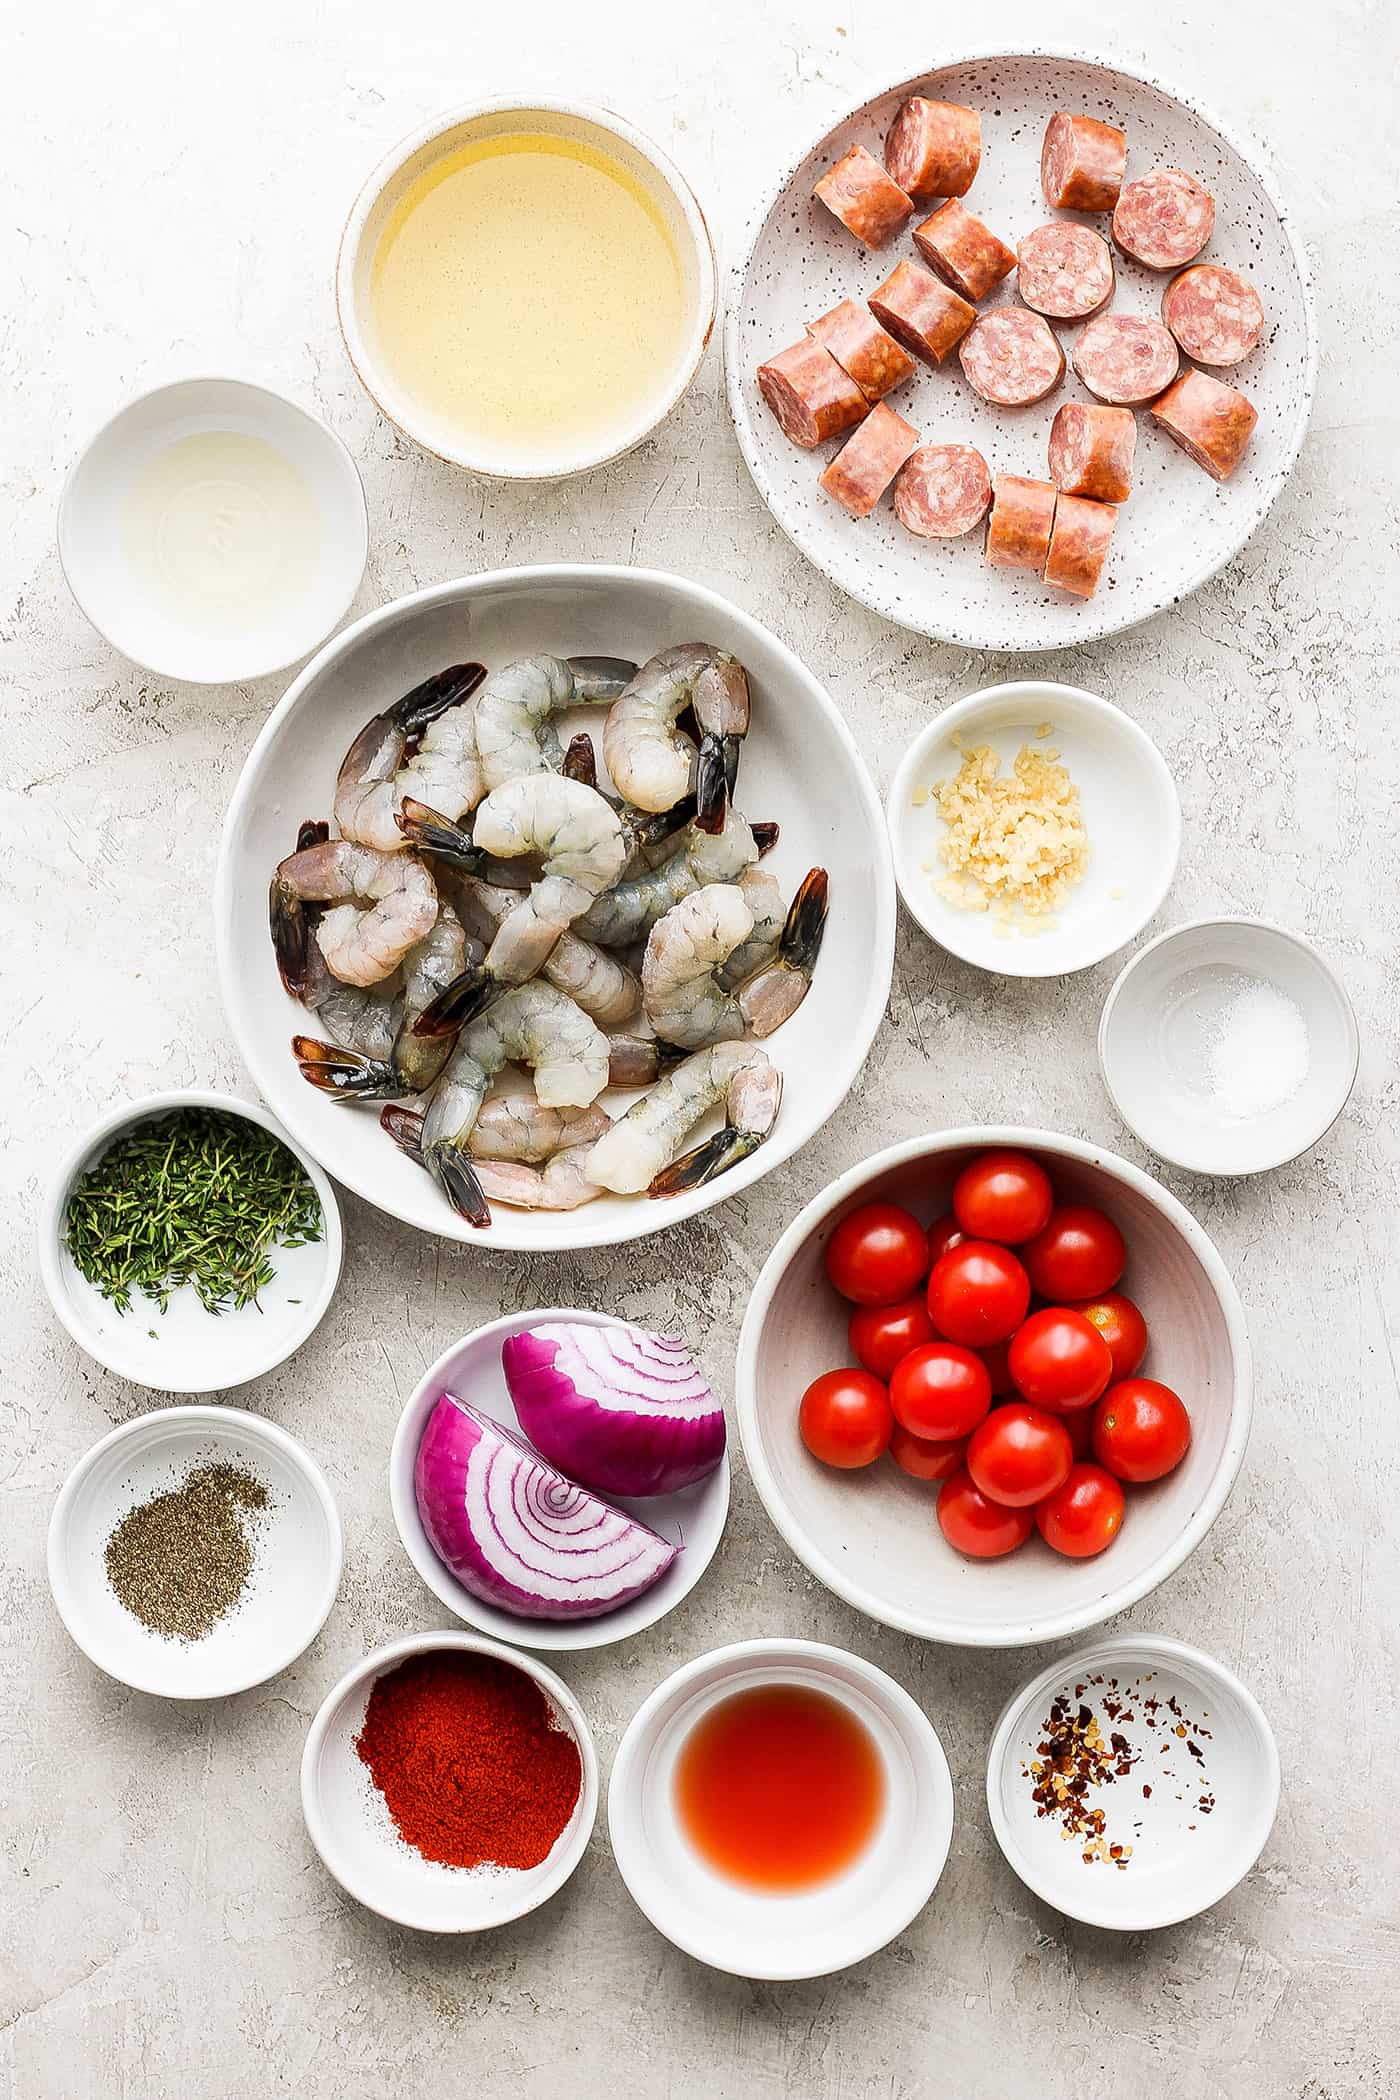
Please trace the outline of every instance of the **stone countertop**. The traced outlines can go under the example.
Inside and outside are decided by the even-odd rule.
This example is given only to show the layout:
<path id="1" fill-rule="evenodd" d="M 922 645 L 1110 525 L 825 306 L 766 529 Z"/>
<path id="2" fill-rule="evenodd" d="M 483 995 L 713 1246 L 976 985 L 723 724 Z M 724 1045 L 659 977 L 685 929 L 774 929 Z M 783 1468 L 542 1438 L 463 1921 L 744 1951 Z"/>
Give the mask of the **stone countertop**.
<path id="1" fill-rule="evenodd" d="M 1078 45 L 1179 80 L 1270 149 L 1313 260 L 1322 332 L 1321 378 L 1308 444 L 1287 492 L 1243 554 L 1195 598 L 1134 632 L 1075 653 L 1008 661 L 925 643 L 848 603 L 787 544 L 757 500 L 727 423 L 718 354 L 659 438 L 612 468 L 558 488 L 504 489 L 468 480 L 399 440 L 357 386 L 338 341 L 329 276 L 343 212 L 369 165 L 428 112 L 491 92 L 557 90 L 626 109 L 692 176 L 732 263 L 747 215 L 788 154 L 870 91 L 956 47 L 958 35 L 887 0 L 817 11 L 783 0 L 701 11 L 540 0 L 527 19 L 433 0 L 391 12 L 364 0 L 253 0 L 223 16 L 141 0 L 57 0 L 7 25 L 0 317 L 4 894 L 8 916 L 0 1064 L 13 1201 L 4 1252 L 4 1979 L 0 2064 L 20 2100 L 409 2096 L 439 2090 L 546 2100 L 615 2082 L 672 2100 L 1138 2097 L 1142 2100 L 1384 2100 L 1399 2083 L 1395 1837 L 1400 1448 L 1396 1379 L 1396 643 L 1395 198 L 1395 24 L 1374 1 L 1120 11 L 1008 0 L 998 30 L 969 25 L 965 41 Z M 1311 1157 L 1252 1183 L 1163 1176 L 1217 1240 L 1245 1295 L 1259 1369 L 1254 1439 L 1228 1512 L 1189 1563 L 1124 1622 L 1204 1643 L 1244 1675 L 1277 1728 L 1284 1806 L 1258 1870 L 1205 1918 L 1147 1938 L 1075 1927 L 1032 1899 L 1000 1859 L 982 1803 L 985 1743 L 1003 1700 L 1045 1654 L 943 1650 L 866 1623 L 812 1581 L 779 1541 L 742 1471 L 718 1562 L 685 1606 L 629 1646 L 565 1660 L 608 1760 L 628 1717 L 661 1675 L 722 1637 L 794 1632 L 853 1646 L 910 1687 L 941 1730 L 958 1787 L 954 1849 L 934 1902 L 892 1946 L 848 1975 L 777 1989 L 710 1974 L 659 1939 L 626 1897 L 600 1826 L 579 1874 L 544 1912 L 479 1942 L 434 1942 L 388 1926 L 341 1895 L 310 1851 L 298 1809 L 298 1759 L 307 1720 L 336 1676 L 370 1646 L 444 1619 L 399 1550 L 383 1483 L 388 1439 L 404 1395 L 447 1341 L 503 1308 L 572 1300 L 706 1335 L 704 1364 L 726 1396 L 746 1290 L 783 1223 L 837 1172 L 894 1138 L 955 1121 L 1027 1120 L 1100 1140 L 1152 1166 L 1112 1113 L 1096 1071 L 1095 1022 L 1116 962 L 1063 982 L 1003 982 L 963 968 L 902 924 L 892 1002 L 858 1093 L 786 1170 L 687 1227 L 615 1252 L 526 1261 L 421 1238 L 348 1199 L 345 1278 L 331 1316 L 290 1365 L 236 1396 L 301 1435 L 326 1465 L 346 1521 L 346 1579 L 324 1634 L 291 1672 L 224 1705 L 183 1710 L 125 1691 L 90 1668 L 63 1635 L 46 1592 L 44 1527 L 66 1468 L 153 1398 L 94 1367 L 59 1331 L 35 1275 L 31 1229 L 54 1153 L 112 1097 L 188 1082 L 249 1089 L 223 1023 L 210 946 L 209 887 L 223 806 L 279 680 L 217 691 L 168 686 L 117 658 L 75 611 L 54 554 L 54 503 L 75 447 L 124 397 L 201 368 L 260 378 L 317 408 L 348 442 L 366 476 L 373 550 L 356 610 L 463 570 L 543 559 L 619 559 L 681 571 L 732 596 L 800 650 L 847 711 L 881 781 L 928 712 L 1008 671 L 1073 678 L 1126 705 L 1165 751 L 1184 799 L 1187 846 L 1165 921 L 1221 910 L 1267 913 L 1316 937 L 1344 971 L 1364 1033 L 1362 1079 L 1345 1120 Z"/>

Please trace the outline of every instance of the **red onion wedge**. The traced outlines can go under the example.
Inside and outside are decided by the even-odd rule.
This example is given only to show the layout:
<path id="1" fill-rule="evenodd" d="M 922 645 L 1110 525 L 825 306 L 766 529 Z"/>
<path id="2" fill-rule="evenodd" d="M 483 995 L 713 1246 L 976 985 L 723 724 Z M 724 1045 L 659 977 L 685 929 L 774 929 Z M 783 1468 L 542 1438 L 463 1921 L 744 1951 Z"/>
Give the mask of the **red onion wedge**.
<path id="1" fill-rule="evenodd" d="M 633 1498 L 670 1493 L 699 1481 L 716 1468 L 724 1455 L 726 1431 L 722 1407 L 704 1381 L 680 1339 L 620 1323 L 605 1326 L 571 1321 L 550 1321 L 506 1339 L 502 1352 L 504 1374 L 521 1428 L 538 1450 L 570 1477 L 599 1492 Z"/>
<path id="2" fill-rule="evenodd" d="M 433 1409 L 419 1447 L 415 1472 L 416 1502 L 430 1545 L 474 1597 L 525 1618 L 567 1620 L 602 1616 L 650 1588 L 675 1560 L 678 1549 L 635 1519 L 611 1507 L 553 1469 L 489 1417 L 451 1393 L 443 1393 Z"/>

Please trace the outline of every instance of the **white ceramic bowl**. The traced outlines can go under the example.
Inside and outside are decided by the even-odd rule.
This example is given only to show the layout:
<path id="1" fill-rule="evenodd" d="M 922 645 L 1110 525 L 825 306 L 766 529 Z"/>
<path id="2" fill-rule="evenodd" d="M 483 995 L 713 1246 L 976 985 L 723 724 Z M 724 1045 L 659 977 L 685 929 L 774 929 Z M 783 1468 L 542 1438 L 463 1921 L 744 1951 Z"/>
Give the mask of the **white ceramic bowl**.
<path id="1" fill-rule="evenodd" d="M 730 1476 L 728 1454 L 707 1478 L 673 1494 L 636 1499 L 608 1498 L 682 1549 L 660 1580 L 640 1596 L 597 1619 L 566 1621 L 529 1620 L 478 1599 L 465 1589 L 430 1545 L 418 1512 L 413 1482 L 418 1450 L 431 1413 L 444 1390 L 461 1396 L 525 1441 L 503 1375 L 500 1352 L 506 1338 L 543 1322 L 565 1320 L 601 1326 L 625 1325 L 606 1314 L 577 1308 L 522 1310 L 478 1328 L 443 1353 L 418 1384 L 402 1412 L 388 1460 L 390 1501 L 401 1541 L 420 1578 L 457 1617 L 495 1639 L 551 1651 L 601 1647 L 630 1637 L 662 1619 L 696 1586 L 710 1564 L 722 1535 L 729 1506 Z"/>
<path id="2" fill-rule="evenodd" d="M 713 330 L 717 306 L 717 274 L 713 247 L 703 213 L 685 178 L 663 152 L 619 115 L 590 104 L 539 97 L 525 103 L 499 98 L 457 108 L 431 120 L 388 152 L 369 175 L 355 203 L 342 236 L 336 275 L 337 306 L 347 351 L 361 381 L 384 414 L 410 438 L 441 459 L 477 472 L 507 479 L 552 479 L 586 471 L 630 451 L 669 415 L 693 381 Z M 657 373 L 650 393 L 601 449 L 565 451 L 525 458 L 474 442 L 454 424 L 437 418 L 401 384 L 379 343 L 370 294 L 374 258 L 387 223 L 411 184 L 439 158 L 468 143 L 521 130 L 558 136 L 601 149 L 638 182 L 659 212 L 675 246 L 684 279 L 688 324 L 671 368 Z"/>
<path id="3" fill-rule="evenodd" d="M 959 958 L 1000 975 L 1023 977 L 1059 976 L 1095 965 L 1136 936 L 1159 908 L 1173 880 L 1180 855 L 1182 821 L 1178 795 L 1165 761 L 1147 734 L 1122 710 L 1087 690 L 1030 679 L 986 688 L 955 702 L 926 725 L 908 747 L 888 793 L 887 814 L 897 882 L 905 907 L 927 934 Z M 939 894 L 937 884 L 946 871 L 938 852 L 947 829 L 931 796 L 916 805 L 915 794 L 957 774 L 965 750 L 986 744 L 996 751 L 1007 776 L 1022 745 L 1057 753 L 1078 789 L 1090 847 L 1090 865 L 1045 931 L 1005 930 L 992 913 L 963 909 Z"/>
<path id="4" fill-rule="evenodd" d="M 347 613 L 363 574 L 369 540 L 365 500 L 357 468 L 348 450 L 324 423 L 286 398 L 247 381 L 201 376 L 161 387 L 126 404 L 87 444 L 68 475 L 59 507 L 58 542 L 61 564 L 77 602 L 94 627 L 125 656 L 164 677 L 194 683 L 243 682 L 284 669 L 316 648 Z M 142 472 L 166 449 L 188 437 L 230 433 L 266 442 L 300 475 L 315 513 L 316 547 L 305 591 L 296 604 L 261 616 L 256 601 L 244 604 L 235 628 L 208 631 L 173 612 L 132 554 L 129 510 Z"/>
<path id="5" fill-rule="evenodd" d="M 114 1105 L 71 1146 L 49 1185 L 38 1229 L 38 1258 L 42 1278 L 56 1314 L 74 1340 L 107 1369 L 158 1392 L 203 1393 L 237 1387 L 278 1366 L 310 1336 L 327 1309 L 339 1279 L 343 1250 L 342 1221 L 334 1188 L 321 1168 L 263 1107 L 213 1090 L 180 1089 Z M 119 1313 L 77 1269 L 64 1241 L 65 1213 L 72 1188 L 116 1140 L 142 1124 L 188 1108 L 205 1108 L 248 1121 L 272 1133 L 295 1157 L 316 1191 L 323 1217 L 323 1238 L 296 1248 L 274 1247 L 268 1251 L 274 1274 L 254 1304 L 215 1316 L 206 1311 L 189 1285 L 172 1294 L 165 1314 L 138 1296 L 127 1313 Z"/>
<path id="6" fill-rule="evenodd" d="M 1012 1698 L 998 1722 L 989 1750 L 986 1786 L 990 1820 L 1004 1855 L 1023 1883 L 1065 1915 L 1108 1930 L 1143 1931 L 1182 1922 L 1221 1900 L 1254 1866 L 1272 1829 L 1280 1798 L 1280 1761 L 1270 1724 L 1252 1695 L 1226 1667 L 1198 1649 L 1161 1637 L 1126 1632 L 1059 1657 Z M 1133 1847 L 1126 1868 L 1084 1859 L 1084 1844 L 1067 1841 L 1058 1817 L 1038 1815 L 1028 1771 L 1056 1696 L 1074 1702 L 1080 1684 L 1105 1736 L 1116 1730 L 1137 1760 L 1129 1773 L 1093 1790 L 1090 1800 L 1106 1814 L 1105 1841 Z M 1178 1721 L 1166 1702 L 1175 1699 L 1202 1756 L 1195 1758 L 1173 1731 Z M 1105 1714 L 1105 1695 L 1122 1705 L 1116 1718 Z M 1150 1722 L 1144 1696 L 1162 1703 Z"/>
<path id="7" fill-rule="evenodd" d="M 950 1847 L 955 1807 L 948 1765 L 939 1737 L 918 1703 L 888 1675 L 856 1655 L 822 1644 L 785 1638 L 741 1642 L 701 1656 L 666 1679 L 643 1704 L 625 1731 L 611 1773 L 608 1807 L 610 1836 L 618 1868 L 635 1902 L 656 1928 L 686 1953 L 716 1969 L 755 1979 L 783 1981 L 832 1973 L 875 1953 L 911 1923 L 937 1887 Z M 716 1871 L 691 1847 L 674 1808 L 675 1766 L 685 1738 L 703 1714 L 732 1693 L 776 1683 L 797 1684 L 825 1693 L 850 1709 L 872 1734 L 881 1756 L 887 1785 L 883 1817 L 868 1847 L 841 1875 L 791 1895 L 747 1888 Z"/>
<path id="8" fill-rule="evenodd" d="M 356 1901 L 394 1922 L 423 1931 L 465 1934 L 506 1924 L 541 1906 L 565 1884 L 584 1854 L 596 1819 L 598 1786 L 596 1749 L 586 1716 L 571 1690 L 555 1673 L 528 1656 L 464 1632 L 438 1632 L 405 1637 L 376 1650 L 348 1672 L 325 1698 L 308 1731 L 301 1764 L 302 1805 L 308 1833 L 325 1867 Z M 539 1684 L 549 1702 L 555 1722 L 578 1744 L 583 1780 L 574 1812 L 545 1860 L 531 1869 L 451 1868 L 426 1860 L 400 1836 L 355 1747 L 375 1679 L 410 1657 L 442 1650 L 497 1657 Z"/>
<path id="9" fill-rule="evenodd" d="M 990 1127 L 946 1131 L 892 1146 L 837 1179 L 796 1217 L 764 1265 L 750 1299 L 739 1342 L 735 1401 L 744 1453 L 765 1508 L 793 1551 L 835 1594 L 876 1620 L 928 1639 L 979 1647 L 1021 1646 L 1078 1633 L 1137 1602 L 1174 1571 L 1202 1541 L 1224 1505 L 1243 1459 L 1251 1412 L 1250 1358 L 1243 1307 L 1216 1248 L 1187 1210 L 1151 1177 L 1102 1147 L 1034 1129 Z M 1014 1146 L 1035 1154 L 1050 1173 L 1060 1201 L 1096 1204 L 1118 1223 L 1129 1248 L 1123 1288 L 1144 1312 L 1152 1338 L 1145 1371 L 1178 1389 L 1192 1417 L 1192 1447 L 1176 1472 L 1149 1487 L 1132 1489 L 1122 1533 L 1102 1555 L 1077 1561 L 1058 1556 L 1034 1534 L 1017 1552 L 996 1561 L 965 1560 L 944 1542 L 936 1520 L 937 1484 L 913 1480 L 887 1459 L 858 1472 L 836 1472 L 811 1458 L 798 1435 L 799 1400 L 812 1378 L 852 1360 L 847 1344 L 848 1305 L 830 1288 L 823 1265 L 823 1247 L 846 1212 L 876 1198 L 904 1204 L 926 1223 L 947 1213 L 955 1175 L 979 1150 Z"/>
<path id="10" fill-rule="evenodd" d="M 793 654 L 747 614 L 708 590 L 665 573 L 600 565 L 564 565 L 489 572 L 417 592 L 361 619 L 300 674 L 257 738 L 229 805 L 215 878 L 216 945 L 225 1006 L 243 1059 L 280 1119 L 347 1187 L 409 1224 L 474 1244 L 539 1251 L 615 1244 L 690 1218 L 753 1185 L 796 1152 L 840 1105 L 862 1065 L 886 1007 L 893 964 L 895 894 L 879 800 L 848 727 L 822 687 Z M 301 1078 L 288 1046 L 292 1031 L 316 1025 L 280 984 L 267 931 L 267 888 L 272 869 L 293 847 L 299 822 L 329 812 L 339 760 L 367 718 L 432 671 L 466 657 L 496 665 L 534 651 L 622 654 L 639 662 L 666 645 L 700 637 L 736 652 L 750 673 L 755 718 L 740 761 L 739 798 L 746 816 L 780 821 L 781 840 L 766 861 L 790 893 L 814 863 L 831 872 L 831 912 L 810 996 L 766 1047 L 785 1075 L 784 1101 L 773 1135 L 753 1156 L 703 1188 L 664 1199 L 606 1196 L 573 1213 L 523 1212 L 497 1204 L 491 1227 L 477 1232 L 454 1212 L 433 1181 L 383 1135 L 376 1112 L 324 1097 Z M 636 1096 L 616 1094 L 604 1100 L 617 1112 Z M 692 1143 L 718 1124 L 718 1116 L 697 1127 Z"/>
<path id="11" fill-rule="evenodd" d="M 1286 928 L 1246 916 L 1198 920 L 1166 931 L 1131 957 L 1106 998 L 1097 1039 L 1105 1084 L 1121 1119 L 1158 1157 L 1197 1173 L 1246 1176 L 1288 1163 L 1325 1136 L 1344 1109 L 1357 1077 L 1360 1049 L 1357 1023 L 1341 976 L 1312 941 Z M 1262 985 L 1294 1005 L 1306 1043 L 1306 1072 L 1293 1092 L 1278 1100 L 1290 1070 L 1282 1041 L 1270 1053 L 1282 1061 L 1277 1080 L 1247 1039 L 1239 1052 L 1251 1083 L 1236 1095 L 1247 1075 L 1223 1070 L 1224 1098 L 1213 1078 L 1213 1061 L 1221 1056 L 1223 1018 L 1237 999 Z"/>
<path id="12" fill-rule="evenodd" d="M 837 585 L 879 614 L 931 636 L 970 648 L 1024 652 L 1073 646 L 1120 631 L 1180 601 L 1219 572 L 1261 522 L 1293 469 L 1306 430 L 1316 378 L 1317 336 L 1305 257 L 1264 156 L 1187 95 L 1135 70 L 1073 52 L 1033 49 L 952 56 L 874 95 L 823 132 L 758 206 L 748 255 L 737 271 L 725 327 L 726 383 L 738 441 L 761 497 L 795 545 Z M 854 521 L 817 485 L 825 455 L 792 446 L 761 400 L 755 376 L 761 362 L 802 337 L 804 325 L 848 296 L 862 303 L 901 258 L 918 259 L 907 232 L 872 256 L 811 197 L 813 183 L 855 142 L 879 155 L 902 101 L 915 94 L 961 103 L 981 112 L 983 154 L 969 206 L 1011 246 L 1053 216 L 1040 189 L 1039 160 L 1045 125 L 1054 110 L 1088 110 L 1127 129 L 1130 178 L 1162 164 L 1195 171 L 1217 199 L 1215 232 L 1202 257 L 1245 270 L 1262 296 L 1269 324 L 1257 351 L 1224 378 L 1243 389 L 1259 412 L 1248 453 L 1226 485 L 1218 485 L 1141 414 L 1134 491 L 1119 520 L 1101 587 L 1088 602 L 1046 586 L 1033 574 L 990 568 L 979 529 L 953 541 L 922 541 L 901 526 L 887 497 L 868 520 Z M 890 402 L 930 443 L 970 442 L 983 451 L 993 472 L 1045 478 L 1048 429 L 1061 402 L 1091 399 L 1070 370 L 1053 396 L 1029 409 L 997 409 L 972 394 L 953 354 L 940 371 L 921 370 Z M 1113 311 L 1157 316 L 1166 277 L 1116 254 Z M 990 295 L 990 305 L 1016 303 L 1015 272 Z M 1056 329 L 1068 354 L 1079 327 Z"/>
<path id="13" fill-rule="evenodd" d="M 335 1598 L 342 1566 L 342 1529 L 327 1481 L 309 1453 L 283 1429 L 248 1412 L 221 1406 L 189 1406 L 156 1411 L 126 1423 L 98 1442 L 69 1473 L 52 1512 L 48 1538 L 48 1573 L 55 1604 L 71 1637 L 91 1661 L 113 1678 L 143 1692 L 178 1699 L 218 1699 L 257 1685 L 289 1667 L 318 1634 Z M 248 1521 L 254 1568 L 237 1605 L 198 1642 L 170 1640 L 148 1629 L 120 1603 L 106 1576 L 105 1547 L 115 1527 L 131 1508 L 179 1485 L 193 1469 L 210 1462 L 242 1466 L 269 1488 L 269 1507 Z"/>

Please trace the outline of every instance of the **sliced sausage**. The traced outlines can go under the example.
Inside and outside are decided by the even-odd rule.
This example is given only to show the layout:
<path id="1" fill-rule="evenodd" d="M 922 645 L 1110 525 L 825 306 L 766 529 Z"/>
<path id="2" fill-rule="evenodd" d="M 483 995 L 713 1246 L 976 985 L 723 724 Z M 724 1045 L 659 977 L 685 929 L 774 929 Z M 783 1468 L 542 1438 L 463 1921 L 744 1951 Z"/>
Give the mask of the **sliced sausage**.
<path id="1" fill-rule="evenodd" d="M 1061 493 L 1113 504 L 1124 502 L 1130 494 L 1136 442 L 1136 418 L 1129 408 L 1068 402 L 1057 411 L 1051 427 L 1048 450 L 1051 477 Z"/>
<path id="2" fill-rule="evenodd" d="M 1126 137 L 1122 130 L 1086 115 L 1055 112 L 1048 123 L 1042 149 L 1041 182 L 1046 201 L 1055 207 L 1096 212 L 1110 212 L 1117 203 L 1126 167 Z"/>
<path id="3" fill-rule="evenodd" d="M 1074 371 L 1086 387 L 1101 400 L 1115 405 L 1140 406 L 1153 400 L 1176 375 L 1181 361 L 1175 340 L 1161 323 L 1149 317 L 1109 313 L 1092 319 L 1075 340 L 1071 354 Z"/>
<path id="4" fill-rule="evenodd" d="M 1165 324 L 1187 355 L 1208 366 L 1231 366 L 1243 360 L 1259 343 L 1265 324 L 1264 308 L 1257 292 L 1247 279 L 1222 265 L 1204 264 L 1187 269 L 1169 285 L 1162 299 L 1162 314 Z"/>
<path id="5" fill-rule="evenodd" d="M 984 554 L 990 565 L 1042 574 L 1050 544 L 1058 493 L 1052 483 L 1006 474 L 995 479 Z"/>
<path id="6" fill-rule="evenodd" d="M 976 302 L 985 297 L 1015 267 L 1016 254 L 953 197 L 913 231 L 913 240 L 929 266 L 966 300 Z"/>
<path id="7" fill-rule="evenodd" d="M 972 186 L 981 156 L 980 114 L 957 104 L 914 97 L 903 104 L 885 141 L 885 164 L 894 181 L 916 201 L 962 196 Z"/>
<path id="8" fill-rule="evenodd" d="M 1213 229 L 1215 210 L 1213 197 L 1193 176 L 1177 168 L 1160 168 L 1128 184 L 1121 192 L 1112 217 L 1112 235 L 1122 251 L 1152 269 L 1178 269 L 1193 259 L 1207 243 Z"/>
<path id="9" fill-rule="evenodd" d="M 1082 319 L 1106 303 L 1115 286 L 1112 255 L 1107 243 L 1092 228 L 1070 221 L 1058 221 L 1037 228 L 1022 239 L 1018 252 L 1018 292 L 1026 305 L 1042 315 L 1061 320 Z"/>
<path id="10" fill-rule="evenodd" d="M 968 383 L 982 399 L 1000 406 L 1023 406 L 1043 399 L 1061 382 L 1065 361 L 1058 341 L 1043 317 L 1020 306 L 996 307 L 980 315 L 959 346 L 959 358 Z"/>
<path id="11" fill-rule="evenodd" d="M 1243 393 L 1202 372 L 1190 368 L 1154 403 L 1150 414 L 1168 435 L 1218 482 L 1226 481 L 1240 462 L 1257 419 L 1257 413 Z"/>
<path id="12" fill-rule="evenodd" d="M 912 353 L 929 365 L 938 366 L 977 319 L 975 308 L 929 272 L 904 259 L 868 299 L 869 308 L 882 326 Z"/>
<path id="13" fill-rule="evenodd" d="M 1113 503 L 1092 501 L 1061 493 L 1057 503 L 1043 571 L 1044 582 L 1087 599 L 1094 594 L 1104 567 L 1118 513 Z"/>
<path id="14" fill-rule="evenodd" d="M 788 438 L 807 450 L 851 428 L 868 414 L 869 403 L 857 384 L 821 344 L 808 336 L 758 368 L 757 381 L 764 398 Z"/>
<path id="15" fill-rule="evenodd" d="M 894 489 L 894 509 L 902 525 L 920 537 L 953 538 L 969 532 L 984 517 L 991 500 L 991 479 L 985 458 L 972 446 L 963 444 L 923 445 L 910 456 L 900 473 Z"/>
<path id="16" fill-rule="evenodd" d="M 877 159 L 862 146 L 854 145 L 816 184 L 812 193 L 860 242 L 875 250 L 903 228 L 913 211 L 913 204 Z"/>
<path id="17" fill-rule="evenodd" d="M 919 443 L 919 433 L 885 403 L 879 403 L 819 476 L 820 485 L 854 517 L 863 518 L 869 515 Z"/>
<path id="18" fill-rule="evenodd" d="M 871 402 L 879 400 L 915 374 L 916 365 L 906 351 L 881 327 L 868 310 L 849 298 L 809 325 L 809 334 L 822 344 Z"/>

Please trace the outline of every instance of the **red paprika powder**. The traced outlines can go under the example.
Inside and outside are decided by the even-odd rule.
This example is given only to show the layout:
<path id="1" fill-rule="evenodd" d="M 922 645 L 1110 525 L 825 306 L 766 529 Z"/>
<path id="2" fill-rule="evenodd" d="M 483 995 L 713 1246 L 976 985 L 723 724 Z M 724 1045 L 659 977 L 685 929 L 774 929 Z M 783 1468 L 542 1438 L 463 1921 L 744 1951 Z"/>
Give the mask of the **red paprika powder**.
<path id="1" fill-rule="evenodd" d="M 465 1869 L 485 1864 L 526 1870 L 542 1862 L 569 1821 L 581 1790 L 582 1768 L 578 1746 L 569 1734 L 553 1725 L 549 1703 L 538 1683 L 513 1666 L 491 1656 L 444 1650 L 413 1655 L 375 1681 L 356 1746 L 402 1837 L 428 1860 Z"/>

